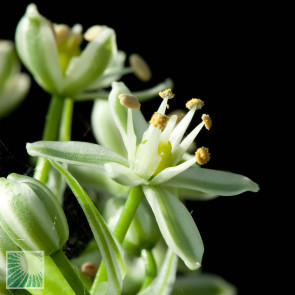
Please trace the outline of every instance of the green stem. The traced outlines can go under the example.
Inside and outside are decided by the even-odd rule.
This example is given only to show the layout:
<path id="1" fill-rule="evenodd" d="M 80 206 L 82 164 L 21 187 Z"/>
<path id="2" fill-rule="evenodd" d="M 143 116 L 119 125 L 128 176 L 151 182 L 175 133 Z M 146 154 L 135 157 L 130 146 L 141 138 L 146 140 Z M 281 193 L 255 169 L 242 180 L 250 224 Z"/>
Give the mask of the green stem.
<path id="1" fill-rule="evenodd" d="M 79 278 L 78 274 L 62 250 L 60 250 L 50 256 L 51 257 L 69 284 L 76 293 L 78 295 L 90 294 Z"/>
<path id="2" fill-rule="evenodd" d="M 141 257 L 142 257 L 145 264 L 145 279 L 142 285 L 140 290 L 142 290 L 146 288 L 154 279 L 157 275 L 157 266 L 153 256 L 152 251 L 147 249 L 143 249 L 141 252 Z"/>
<path id="3" fill-rule="evenodd" d="M 120 243 L 123 243 L 124 239 L 139 205 L 143 197 L 143 194 L 141 186 L 132 188 L 117 223 L 114 230 L 114 235 Z M 94 281 L 92 288 L 92 290 L 95 290 L 96 286 L 102 282 L 107 280 L 107 274 L 105 265 L 103 261 L 102 261 Z"/>
<path id="4" fill-rule="evenodd" d="M 69 141 L 71 138 L 71 131 L 72 125 L 73 111 L 74 101 L 70 98 L 66 98 L 64 101 L 64 103 L 61 120 L 59 134 L 59 140 L 62 141 Z"/>
<path id="5" fill-rule="evenodd" d="M 46 118 L 45 123 L 42 139 L 43 140 L 56 140 L 58 132 L 60 119 L 63 105 L 63 99 L 60 98 L 56 96 L 52 96 L 50 103 L 50 104 Z M 34 175 L 34 178 L 38 180 L 43 183 L 46 183 L 50 166 L 49 161 L 43 158 L 38 158 L 36 167 Z"/>

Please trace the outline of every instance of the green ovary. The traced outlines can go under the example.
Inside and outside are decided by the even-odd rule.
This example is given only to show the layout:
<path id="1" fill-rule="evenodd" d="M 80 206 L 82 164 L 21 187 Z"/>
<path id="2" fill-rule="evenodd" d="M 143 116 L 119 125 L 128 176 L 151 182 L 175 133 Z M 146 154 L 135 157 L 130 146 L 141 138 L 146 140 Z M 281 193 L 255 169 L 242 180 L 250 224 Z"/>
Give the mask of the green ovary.
<path id="1" fill-rule="evenodd" d="M 160 155 L 162 159 L 153 176 L 157 175 L 159 173 L 163 170 L 169 167 L 173 166 L 174 159 L 171 150 L 172 152 L 172 147 L 170 142 L 166 143 L 164 143 L 160 142 L 158 148 L 158 154 Z"/>

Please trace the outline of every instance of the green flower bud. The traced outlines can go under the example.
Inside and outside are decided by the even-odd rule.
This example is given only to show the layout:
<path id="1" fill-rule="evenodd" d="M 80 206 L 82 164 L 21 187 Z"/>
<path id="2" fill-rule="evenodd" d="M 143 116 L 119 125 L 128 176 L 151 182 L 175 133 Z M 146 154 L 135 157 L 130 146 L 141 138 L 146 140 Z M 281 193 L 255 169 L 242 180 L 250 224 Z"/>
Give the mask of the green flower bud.
<path id="1" fill-rule="evenodd" d="M 6 251 L 19 251 L 19 248 L 14 244 L 6 233 L 0 227 L 0 294 L 12 294 L 7 291 L 9 290 L 5 290 L 6 282 Z"/>
<path id="2" fill-rule="evenodd" d="M 71 29 L 65 25 L 57 25 L 52 23 L 38 12 L 36 5 L 30 4 L 27 8 L 26 12 L 18 24 L 16 32 L 16 47 L 19 55 L 22 61 L 42 88 L 48 92 L 63 97 L 73 97 L 83 91 L 103 73 L 109 64 L 112 55 L 116 53 L 115 34 L 112 29 L 106 27 L 92 40 L 87 45 L 82 52 L 80 48 L 83 38 L 81 25 L 77 24 Z"/>
<path id="3" fill-rule="evenodd" d="M 0 178 L 0 225 L 13 242 L 23 250 L 34 251 L 44 251 L 44 255 L 51 255 L 62 247 L 68 239 L 69 231 L 67 221 L 62 208 L 53 194 L 47 187 L 40 182 L 30 177 L 15 174 L 11 174 L 6 178 Z"/>
<path id="4" fill-rule="evenodd" d="M 139 206 L 131 224 L 124 240 L 123 245 L 127 252 L 131 254 L 140 255 L 141 249 L 152 249 L 159 240 L 160 234 L 158 227 L 152 212 L 148 205 L 143 201 L 142 201 Z M 124 198 L 112 198 L 107 201 L 104 211 L 105 217 L 110 228 L 114 229 L 126 201 Z"/>
<path id="5" fill-rule="evenodd" d="M 4 40 L 0 40 L 0 118 L 6 115 L 22 101 L 25 97 L 29 89 L 30 85 L 30 79 L 28 75 L 20 72 L 20 63 L 16 54 L 14 46 L 11 41 Z"/>

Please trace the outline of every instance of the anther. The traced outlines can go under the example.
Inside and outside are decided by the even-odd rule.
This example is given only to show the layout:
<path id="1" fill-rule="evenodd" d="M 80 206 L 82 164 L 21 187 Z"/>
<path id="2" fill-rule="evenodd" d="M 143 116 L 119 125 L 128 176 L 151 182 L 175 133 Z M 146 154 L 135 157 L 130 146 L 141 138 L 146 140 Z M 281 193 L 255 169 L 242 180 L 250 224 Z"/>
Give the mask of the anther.
<path id="1" fill-rule="evenodd" d="M 64 24 L 53 24 L 54 32 L 57 45 L 58 44 L 59 44 L 67 38 L 70 32 L 70 27 Z"/>
<path id="2" fill-rule="evenodd" d="M 200 109 L 204 106 L 204 102 L 202 100 L 195 98 L 193 98 L 186 103 L 186 107 L 189 109 L 192 109 L 195 105 L 196 107 L 196 109 Z"/>
<path id="3" fill-rule="evenodd" d="M 126 107 L 131 109 L 136 110 L 140 109 L 141 104 L 139 103 L 138 98 L 130 94 L 120 94 L 119 96 L 120 102 L 122 105 Z"/>
<path id="4" fill-rule="evenodd" d="M 212 121 L 210 117 L 208 116 L 210 115 L 203 114 L 202 116 L 202 120 L 204 121 L 206 129 L 209 130 L 211 129 L 212 125 Z"/>
<path id="5" fill-rule="evenodd" d="M 107 26 L 101 25 L 103 26 L 99 25 L 95 25 L 89 28 L 88 29 L 84 34 L 84 39 L 88 41 L 89 42 L 94 40 L 106 27 Z"/>
<path id="6" fill-rule="evenodd" d="M 198 164 L 203 165 L 209 162 L 210 158 L 210 154 L 208 148 L 204 147 L 202 147 L 198 149 L 195 154 L 196 160 Z"/>
<path id="7" fill-rule="evenodd" d="M 163 130 L 166 126 L 167 123 L 169 119 L 169 117 L 165 115 L 161 114 L 157 112 L 155 112 L 152 117 L 149 123 L 153 126 L 159 128 L 157 129 Z"/>
<path id="8" fill-rule="evenodd" d="M 172 99 L 175 95 L 172 91 L 171 89 L 166 89 L 165 91 L 159 92 L 159 96 L 163 98 L 163 99 L 168 98 L 168 99 Z"/>
<path id="9" fill-rule="evenodd" d="M 152 76 L 152 73 L 148 64 L 147 63 L 139 54 L 134 53 L 129 56 L 129 62 L 134 71 L 134 74 L 141 80 L 145 82 L 146 82 L 150 80 Z"/>
<path id="10" fill-rule="evenodd" d="M 96 274 L 98 269 L 96 265 L 91 262 L 86 262 L 82 264 L 81 268 L 81 272 L 86 275 L 90 277 L 94 278 Z"/>

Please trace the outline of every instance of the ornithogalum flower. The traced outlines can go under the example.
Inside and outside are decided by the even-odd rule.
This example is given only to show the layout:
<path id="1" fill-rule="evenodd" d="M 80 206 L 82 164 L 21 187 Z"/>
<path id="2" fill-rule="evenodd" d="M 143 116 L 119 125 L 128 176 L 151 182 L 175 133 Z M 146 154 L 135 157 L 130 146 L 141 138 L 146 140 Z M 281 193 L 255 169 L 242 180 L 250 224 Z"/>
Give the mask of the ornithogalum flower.
<path id="1" fill-rule="evenodd" d="M 126 186 L 141 186 L 147 200 L 154 214 L 160 230 L 169 248 L 179 256 L 191 270 L 200 267 L 203 251 L 203 245 L 201 237 L 194 221 L 191 215 L 179 198 L 178 189 L 185 189 L 194 190 L 198 194 L 202 192 L 209 195 L 234 195 L 247 191 L 258 192 L 258 185 L 245 176 L 216 170 L 201 168 L 210 158 L 209 150 L 204 147 L 199 148 L 193 156 L 185 153 L 203 126 L 210 130 L 212 122 L 208 115 L 202 114 L 202 122 L 191 131 L 188 135 L 184 137 L 188 126 L 197 110 L 202 108 L 204 103 L 199 99 L 192 99 L 187 104 L 189 111 L 177 126 L 176 123 L 177 117 L 173 115 L 170 119 L 165 114 L 168 102 L 174 95 L 170 89 L 159 93 L 163 100 L 159 107 L 148 124 L 145 120 L 140 110 L 140 104 L 123 83 L 114 82 L 108 99 L 110 114 L 122 139 L 123 145 L 122 149 L 127 151 L 125 156 L 110 149 L 113 143 L 107 140 L 109 148 L 96 144 L 81 142 L 51 142 L 41 141 L 26 145 L 28 153 L 33 156 L 41 156 L 56 161 L 72 164 L 85 165 L 98 168 L 115 181 Z"/>
<path id="2" fill-rule="evenodd" d="M 25 14 L 18 24 L 16 32 L 16 48 L 21 60 L 44 90 L 55 95 L 74 98 L 89 87 L 92 89 L 96 81 L 104 74 L 108 75 L 120 72 L 125 57 L 123 52 L 117 52 L 114 30 L 105 26 L 92 28 L 84 37 L 89 41 L 83 52 L 80 47 L 83 40 L 82 30 L 82 26 L 78 24 L 71 29 L 65 25 L 61 25 L 53 24 L 38 12 L 36 5 L 30 4 L 27 9 Z M 106 82 L 102 79 L 97 82 L 105 86 Z"/>
<path id="3" fill-rule="evenodd" d="M 0 118 L 1 118 L 9 114 L 25 97 L 30 87 L 30 77 L 25 73 L 20 73 L 21 66 L 15 50 L 13 42 L 6 40 L 0 40 Z"/>

